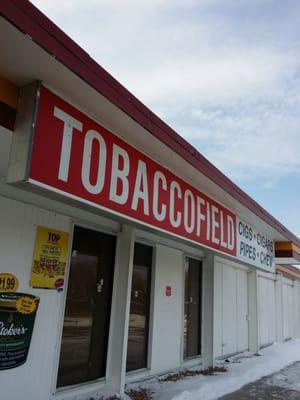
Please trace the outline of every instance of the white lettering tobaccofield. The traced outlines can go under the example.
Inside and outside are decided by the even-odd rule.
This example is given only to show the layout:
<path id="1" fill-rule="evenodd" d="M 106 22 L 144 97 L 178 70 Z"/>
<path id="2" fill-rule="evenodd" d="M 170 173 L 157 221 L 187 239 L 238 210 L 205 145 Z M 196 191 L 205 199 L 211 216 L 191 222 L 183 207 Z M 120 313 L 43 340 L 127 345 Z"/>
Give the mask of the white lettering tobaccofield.
<path id="1" fill-rule="evenodd" d="M 34 113 L 35 120 L 29 124 L 34 127 L 30 141 L 25 178 L 25 182 L 47 190 L 61 196 L 65 200 L 70 199 L 155 229 L 213 249 L 265 270 L 273 270 L 274 243 L 252 226 L 238 219 L 235 214 L 182 179 L 93 120 L 41 85 L 36 91 L 36 109 Z"/>
<path id="2" fill-rule="evenodd" d="M 236 252 L 236 232 L 235 215 L 227 209 L 179 178 L 173 173 L 127 143 L 88 117 L 42 86 L 38 101 L 29 171 L 28 182 L 90 205 L 189 240 L 234 256 Z"/>

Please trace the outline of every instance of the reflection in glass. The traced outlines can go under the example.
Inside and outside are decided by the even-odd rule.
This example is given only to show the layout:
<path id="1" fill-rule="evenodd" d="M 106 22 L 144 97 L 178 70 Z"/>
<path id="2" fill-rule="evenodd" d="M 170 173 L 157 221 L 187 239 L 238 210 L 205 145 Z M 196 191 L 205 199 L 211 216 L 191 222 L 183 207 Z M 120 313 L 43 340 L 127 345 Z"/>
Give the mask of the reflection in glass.
<path id="1" fill-rule="evenodd" d="M 115 247 L 115 237 L 79 227 L 75 227 L 66 304 L 58 376 L 58 387 L 70 385 L 93 380 L 105 375 L 108 332 L 110 313 Z"/>
<path id="2" fill-rule="evenodd" d="M 149 320 L 150 294 L 152 257 L 152 247 L 137 243 L 136 242 L 134 252 L 134 259 L 131 294 L 130 314 L 128 338 L 127 361 L 127 371 L 135 370 L 147 367 L 147 352 L 148 342 Z"/>
<path id="3" fill-rule="evenodd" d="M 201 352 L 201 287 L 202 265 L 201 261 L 191 258 L 187 258 L 185 266 L 185 294 L 184 317 L 184 358 L 199 355 Z"/>

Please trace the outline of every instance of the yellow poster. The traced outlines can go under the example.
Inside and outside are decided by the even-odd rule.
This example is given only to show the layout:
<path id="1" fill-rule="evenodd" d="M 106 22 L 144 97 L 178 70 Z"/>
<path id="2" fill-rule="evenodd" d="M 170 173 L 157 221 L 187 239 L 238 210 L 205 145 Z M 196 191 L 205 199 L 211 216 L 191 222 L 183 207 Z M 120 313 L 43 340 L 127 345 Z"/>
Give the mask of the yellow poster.
<path id="1" fill-rule="evenodd" d="M 68 254 L 69 233 L 45 227 L 39 226 L 37 228 L 32 269 L 30 283 L 32 287 L 41 288 L 57 289 L 63 287 L 64 283 L 65 272 Z"/>

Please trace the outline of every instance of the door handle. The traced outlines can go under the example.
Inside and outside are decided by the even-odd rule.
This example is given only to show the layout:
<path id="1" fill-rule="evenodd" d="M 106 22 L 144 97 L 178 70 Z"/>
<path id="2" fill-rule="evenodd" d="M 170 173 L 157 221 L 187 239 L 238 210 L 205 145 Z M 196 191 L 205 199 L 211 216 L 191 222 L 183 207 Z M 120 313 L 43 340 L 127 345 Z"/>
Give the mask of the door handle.
<path id="1" fill-rule="evenodd" d="M 104 279 L 100 279 L 99 282 L 96 283 L 96 289 L 97 293 L 101 293 L 102 291 L 102 290 L 104 283 Z"/>

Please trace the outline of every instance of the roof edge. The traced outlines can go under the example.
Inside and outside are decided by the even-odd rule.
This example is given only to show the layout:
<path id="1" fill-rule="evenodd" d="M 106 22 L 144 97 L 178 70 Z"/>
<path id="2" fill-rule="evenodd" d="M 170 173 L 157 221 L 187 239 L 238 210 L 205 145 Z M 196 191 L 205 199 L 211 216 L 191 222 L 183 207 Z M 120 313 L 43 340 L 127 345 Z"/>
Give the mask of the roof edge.
<path id="1" fill-rule="evenodd" d="M 183 158 L 187 162 L 202 173 L 265 222 L 279 232 L 285 237 L 300 246 L 300 239 L 235 184 L 192 146 L 133 95 L 94 60 L 77 44 L 31 3 L 27 0 L 11 0 L 1 4 L 0 14 L 14 25 L 17 29 L 30 36 L 34 42 L 40 46 L 88 84 L 104 96 L 153 135 Z"/>

